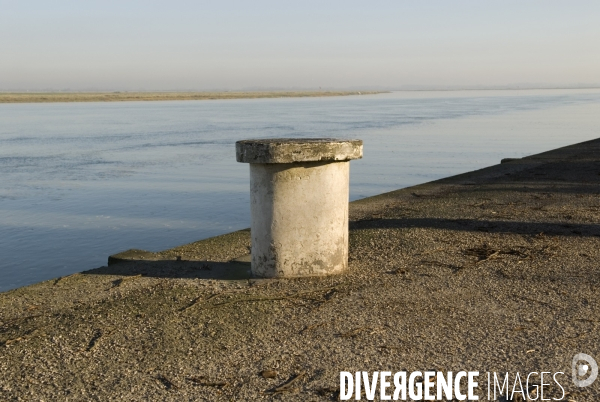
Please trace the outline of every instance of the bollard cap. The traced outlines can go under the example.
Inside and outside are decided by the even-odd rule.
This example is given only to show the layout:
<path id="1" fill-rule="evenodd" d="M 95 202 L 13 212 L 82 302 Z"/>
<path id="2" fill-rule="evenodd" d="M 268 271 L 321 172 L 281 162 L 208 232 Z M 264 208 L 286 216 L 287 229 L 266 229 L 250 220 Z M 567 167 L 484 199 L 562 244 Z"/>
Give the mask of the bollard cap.
<path id="1" fill-rule="evenodd" d="M 362 140 L 347 140 L 328 138 L 279 138 L 277 139 L 257 139 L 238 141 L 236 143 L 236 161 L 246 163 L 283 163 L 306 162 L 329 161 L 346 161 L 362 158 L 363 144 Z"/>

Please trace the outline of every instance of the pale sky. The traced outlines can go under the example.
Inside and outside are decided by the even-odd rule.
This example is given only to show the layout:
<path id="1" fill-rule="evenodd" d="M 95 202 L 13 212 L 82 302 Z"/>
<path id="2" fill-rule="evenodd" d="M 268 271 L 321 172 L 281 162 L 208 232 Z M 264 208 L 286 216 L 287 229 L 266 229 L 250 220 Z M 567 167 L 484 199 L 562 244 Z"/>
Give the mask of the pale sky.
<path id="1" fill-rule="evenodd" d="M 329 88 L 374 87 L 397 88 L 414 85 L 437 86 L 555 85 L 590 84 L 600 85 L 600 0 L 500 0 L 325 1 L 260 1 L 182 1 L 120 1 L 0 0 L 0 90 L 72 89 L 131 90 L 192 90 L 266 88 Z"/>

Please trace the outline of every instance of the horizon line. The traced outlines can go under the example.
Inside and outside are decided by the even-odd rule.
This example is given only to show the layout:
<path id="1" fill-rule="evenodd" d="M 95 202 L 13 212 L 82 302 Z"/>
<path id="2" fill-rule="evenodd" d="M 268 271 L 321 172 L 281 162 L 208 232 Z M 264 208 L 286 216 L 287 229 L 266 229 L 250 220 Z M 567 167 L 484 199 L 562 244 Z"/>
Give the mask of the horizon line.
<path id="1" fill-rule="evenodd" d="M 400 92 L 457 91 L 512 90 L 542 90 L 565 89 L 600 89 L 600 84 L 591 84 L 589 85 L 542 86 L 525 86 L 521 87 L 516 85 L 482 86 L 460 86 L 456 87 L 452 86 L 420 86 L 416 85 L 409 88 L 388 87 L 376 86 L 371 87 L 367 86 L 341 88 L 337 87 L 314 88 L 308 87 L 304 88 L 264 87 L 258 87 L 234 89 L 135 89 L 130 90 L 118 89 L 86 89 L 74 90 L 69 88 L 65 89 L 0 89 L 0 93 L 227 93 L 250 92 L 302 92 L 309 91 L 313 92 L 320 91 L 324 92 L 337 91 L 375 91 Z"/>

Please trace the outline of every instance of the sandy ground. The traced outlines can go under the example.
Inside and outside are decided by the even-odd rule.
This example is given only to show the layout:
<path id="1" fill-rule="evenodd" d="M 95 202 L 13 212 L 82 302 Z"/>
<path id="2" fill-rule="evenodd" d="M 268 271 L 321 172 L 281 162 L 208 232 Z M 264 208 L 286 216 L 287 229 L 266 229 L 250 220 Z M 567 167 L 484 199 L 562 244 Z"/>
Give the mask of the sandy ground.
<path id="1" fill-rule="evenodd" d="M 351 203 L 349 271 L 341 276 L 284 280 L 253 279 L 248 276 L 249 231 L 241 231 L 157 253 L 134 250 L 111 258 L 111 265 L 0 294 L 0 400 L 146 401 L 239 400 L 314 401 L 339 399 L 340 371 L 479 371 L 479 400 L 487 400 L 487 372 L 509 373 L 512 388 L 515 373 L 565 372 L 557 377 L 567 393 L 561 401 L 600 401 L 600 379 L 587 388 L 576 388 L 571 380 L 571 359 L 582 351 L 600 360 L 600 139 L 434 182 Z M 562 391 L 556 385 L 546 388 L 545 398 L 562 398 Z"/>

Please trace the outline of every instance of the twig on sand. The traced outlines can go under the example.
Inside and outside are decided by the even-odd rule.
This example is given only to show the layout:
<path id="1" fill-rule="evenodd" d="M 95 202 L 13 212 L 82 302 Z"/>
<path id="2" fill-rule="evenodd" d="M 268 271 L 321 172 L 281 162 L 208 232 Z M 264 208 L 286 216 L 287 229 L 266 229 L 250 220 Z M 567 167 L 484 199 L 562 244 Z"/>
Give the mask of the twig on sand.
<path id="1" fill-rule="evenodd" d="M 311 331 L 315 329 L 326 325 L 330 323 L 331 322 L 322 322 L 320 323 L 315 324 L 308 326 L 307 326 L 298 333 L 302 334 Z"/>
<path id="2" fill-rule="evenodd" d="M 165 376 L 161 374 L 159 374 L 154 378 L 165 386 L 167 390 L 174 389 L 178 389 L 179 387 Z"/>
<path id="3" fill-rule="evenodd" d="M 5 341 L 0 341 L 0 346 L 7 346 L 14 343 L 26 340 L 37 335 L 39 335 L 38 332 L 43 328 L 48 326 L 49 325 L 44 325 L 37 328 L 31 329 L 27 331 L 21 335 L 15 338 L 9 339 Z"/>
<path id="4" fill-rule="evenodd" d="M 317 293 L 329 292 L 336 287 L 329 287 L 324 289 L 319 289 L 303 292 L 298 292 L 290 295 L 286 295 L 269 297 L 263 297 L 247 298 L 231 300 L 226 301 L 214 304 L 210 307 L 214 308 L 226 305 L 247 302 L 275 301 L 282 300 L 287 300 L 301 298 L 307 298 L 306 296 Z"/>
<path id="5" fill-rule="evenodd" d="M 120 278 L 116 280 L 112 281 L 112 286 L 109 290 L 116 287 L 120 286 L 123 282 L 140 278 L 142 277 L 142 274 L 138 274 L 138 275 L 123 277 L 125 278 Z"/>
<path id="6" fill-rule="evenodd" d="M 295 389 L 295 384 L 305 377 L 306 373 L 305 371 L 299 373 L 291 379 L 287 381 L 287 382 L 269 391 L 265 392 L 275 394 L 280 393 L 289 392 Z"/>
<path id="7" fill-rule="evenodd" d="M 525 301 L 533 302 L 548 306 L 552 306 L 552 304 L 547 302 L 542 301 L 524 296 L 516 296 L 516 297 Z"/>
<path id="8" fill-rule="evenodd" d="M 371 327 L 367 326 L 362 326 L 341 334 L 339 336 L 343 338 L 346 338 L 353 337 L 364 331 L 368 329 L 371 329 Z"/>
<path id="9" fill-rule="evenodd" d="M 76 276 L 80 275 L 82 273 L 75 273 L 70 275 L 59 277 L 54 281 L 53 286 L 57 285 L 60 282 L 66 279 Z"/>
<path id="10" fill-rule="evenodd" d="M 202 296 L 199 296 L 191 300 L 191 302 L 187 305 L 179 309 L 180 312 L 182 312 L 192 307 L 198 303 L 202 298 Z"/>
<path id="11" fill-rule="evenodd" d="M 204 376 L 198 376 L 196 377 L 188 377 L 187 380 L 197 385 L 205 386 L 218 387 L 223 387 L 229 384 L 227 381 L 210 381 Z"/>

